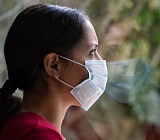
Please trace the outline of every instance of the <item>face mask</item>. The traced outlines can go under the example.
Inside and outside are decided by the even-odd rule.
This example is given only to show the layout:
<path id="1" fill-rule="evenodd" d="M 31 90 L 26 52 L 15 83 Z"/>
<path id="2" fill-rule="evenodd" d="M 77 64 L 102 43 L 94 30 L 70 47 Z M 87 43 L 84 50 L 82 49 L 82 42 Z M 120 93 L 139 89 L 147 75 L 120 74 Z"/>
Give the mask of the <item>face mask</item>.
<path id="1" fill-rule="evenodd" d="M 77 64 L 82 66 L 85 67 L 88 72 L 89 76 L 89 78 L 85 80 L 81 83 L 79 84 L 75 87 L 72 86 L 59 79 L 56 80 L 58 80 L 64 84 L 72 88 L 72 89 L 70 92 L 76 99 L 81 105 L 82 108 L 86 111 L 93 105 L 102 94 L 104 91 L 106 86 L 107 80 L 107 74 L 108 76 L 106 61 L 104 60 L 91 60 L 85 61 L 85 65 L 62 56 L 58 56 L 60 57 Z"/>
<path id="2" fill-rule="evenodd" d="M 111 62 L 107 62 L 108 72 L 109 70 L 108 80 L 109 78 L 105 91 L 105 93 L 115 100 L 116 100 L 122 103 L 126 103 L 133 99 L 136 92 L 142 85 L 150 71 L 149 65 L 146 63 L 144 59 L 129 59 L 127 60 L 115 61 Z"/>

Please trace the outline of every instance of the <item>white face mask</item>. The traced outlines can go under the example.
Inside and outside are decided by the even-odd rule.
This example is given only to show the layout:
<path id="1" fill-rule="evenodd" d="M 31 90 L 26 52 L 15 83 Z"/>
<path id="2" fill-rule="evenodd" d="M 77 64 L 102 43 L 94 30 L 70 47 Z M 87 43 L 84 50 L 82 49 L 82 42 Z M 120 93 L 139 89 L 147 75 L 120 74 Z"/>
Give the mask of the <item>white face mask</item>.
<path id="1" fill-rule="evenodd" d="M 82 66 L 86 68 L 89 74 L 89 78 L 85 80 L 76 86 L 74 87 L 70 85 L 59 79 L 56 80 L 58 80 L 64 84 L 72 88 L 72 89 L 70 92 L 76 99 L 81 105 L 82 108 L 86 111 L 93 105 L 102 94 L 104 92 L 107 82 L 107 78 L 108 74 L 106 62 L 105 60 L 91 60 L 85 61 L 85 65 L 84 65 L 80 63 L 67 58 L 59 55 L 59 57 L 63 58 L 67 60 Z"/>
<path id="2" fill-rule="evenodd" d="M 116 61 L 109 62 L 107 63 L 109 74 L 108 76 L 109 78 L 105 91 L 105 93 L 115 100 L 120 102 L 123 103 L 127 103 L 134 99 L 136 97 L 136 93 L 139 93 L 140 89 L 144 88 L 143 85 L 145 83 L 146 79 L 150 74 L 151 69 L 150 69 L 149 65 L 145 59 L 137 58 L 133 59 L 129 59 Z"/>

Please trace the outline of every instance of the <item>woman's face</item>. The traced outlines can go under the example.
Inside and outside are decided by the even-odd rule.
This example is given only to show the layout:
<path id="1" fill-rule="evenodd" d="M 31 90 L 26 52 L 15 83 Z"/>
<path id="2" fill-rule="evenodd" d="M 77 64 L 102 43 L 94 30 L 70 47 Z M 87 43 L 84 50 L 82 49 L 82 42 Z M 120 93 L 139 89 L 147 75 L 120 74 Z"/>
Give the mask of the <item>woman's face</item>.
<path id="1" fill-rule="evenodd" d="M 89 21 L 86 21 L 85 36 L 83 40 L 74 48 L 72 52 L 69 56 L 69 58 L 84 65 L 85 65 L 85 61 L 90 60 L 100 60 L 102 59 L 98 53 L 97 48 L 98 50 L 98 40 L 94 29 L 92 25 Z M 68 84 L 74 87 L 81 83 L 83 81 L 88 78 L 88 72 L 85 67 L 79 65 L 75 63 L 68 61 L 66 66 L 65 64 L 62 72 L 59 78 Z M 66 59 L 65 63 L 67 61 Z"/>

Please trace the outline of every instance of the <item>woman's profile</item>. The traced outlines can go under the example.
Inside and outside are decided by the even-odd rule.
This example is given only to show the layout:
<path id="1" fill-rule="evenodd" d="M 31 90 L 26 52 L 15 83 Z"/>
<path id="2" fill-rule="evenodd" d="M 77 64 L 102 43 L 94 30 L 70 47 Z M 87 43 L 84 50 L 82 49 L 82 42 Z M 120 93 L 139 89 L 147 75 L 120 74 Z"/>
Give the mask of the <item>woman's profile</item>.
<path id="1" fill-rule="evenodd" d="M 101 58 L 97 51 L 98 41 L 95 31 L 91 23 L 89 18 L 84 11 L 77 10 L 72 8 L 55 5 L 47 5 L 38 4 L 29 7 L 22 11 L 16 18 L 10 28 L 5 41 L 4 48 L 4 54 L 7 67 L 8 78 L 0 90 L 0 140 L 12 140 L 10 139 L 18 140 L 61 140 L 65 139 L 61 133 L 61 126 L 66 112 L 70 106 L 79 106 L 87 111 L 101 95 L 104 92 L 107 81 L 107 72 L 106 61 Z M 13 96 L 13 94 L 17 88 L 23 91 L 23 99 Z"/>

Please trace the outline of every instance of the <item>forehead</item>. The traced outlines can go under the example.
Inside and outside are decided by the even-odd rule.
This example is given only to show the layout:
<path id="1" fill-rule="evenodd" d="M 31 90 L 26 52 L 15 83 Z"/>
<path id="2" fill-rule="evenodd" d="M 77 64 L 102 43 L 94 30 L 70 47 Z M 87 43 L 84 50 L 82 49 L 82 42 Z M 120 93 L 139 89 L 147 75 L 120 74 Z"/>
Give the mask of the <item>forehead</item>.
<path id="1" fill-rule="evenodd" d="M 81 38 L 81 42 L 75 47 L 74 48 L 71 55 L 73 56 L 78 55 L 84 56 L 82 55 L 84 54 L 92 48 L 97 46 L 98 45 L 98 41 L 97 36 L 95 30 L 93 26 L 90 22 L 91 21 L 86 20 L 88 21 L 85 21 L 84 32 L 84 36 L 82 40 Z"/>
<path id="2" fill-rule="evenodd" d="M 92 43 L 91 42 L 98 44 L 98 41 L 96 33 L 94 28 L 90 21 L 87 20 L 85 23 L 84 32 L 84 37 L 85 35 L 84 40 L 85 41 L 88 43 Z"/>
<path id="3" fill-rule="evenodd" d="M 91 46 L 97 46 L 98 45 L 98 41 L 96 33 L 94 28 L 90 21 L 86 20 L 88 21 L 85 21 L 84 27 L 83 31 L 84 29 L 84 36 L 82 40 L 81 41 L 78 46 L 79 46 L 81 47 L 79 48 L 83 50 L 90 49 Z M 77 48 L 78 50 L 79 47 L 75 47 L 75 50 Z"/>

